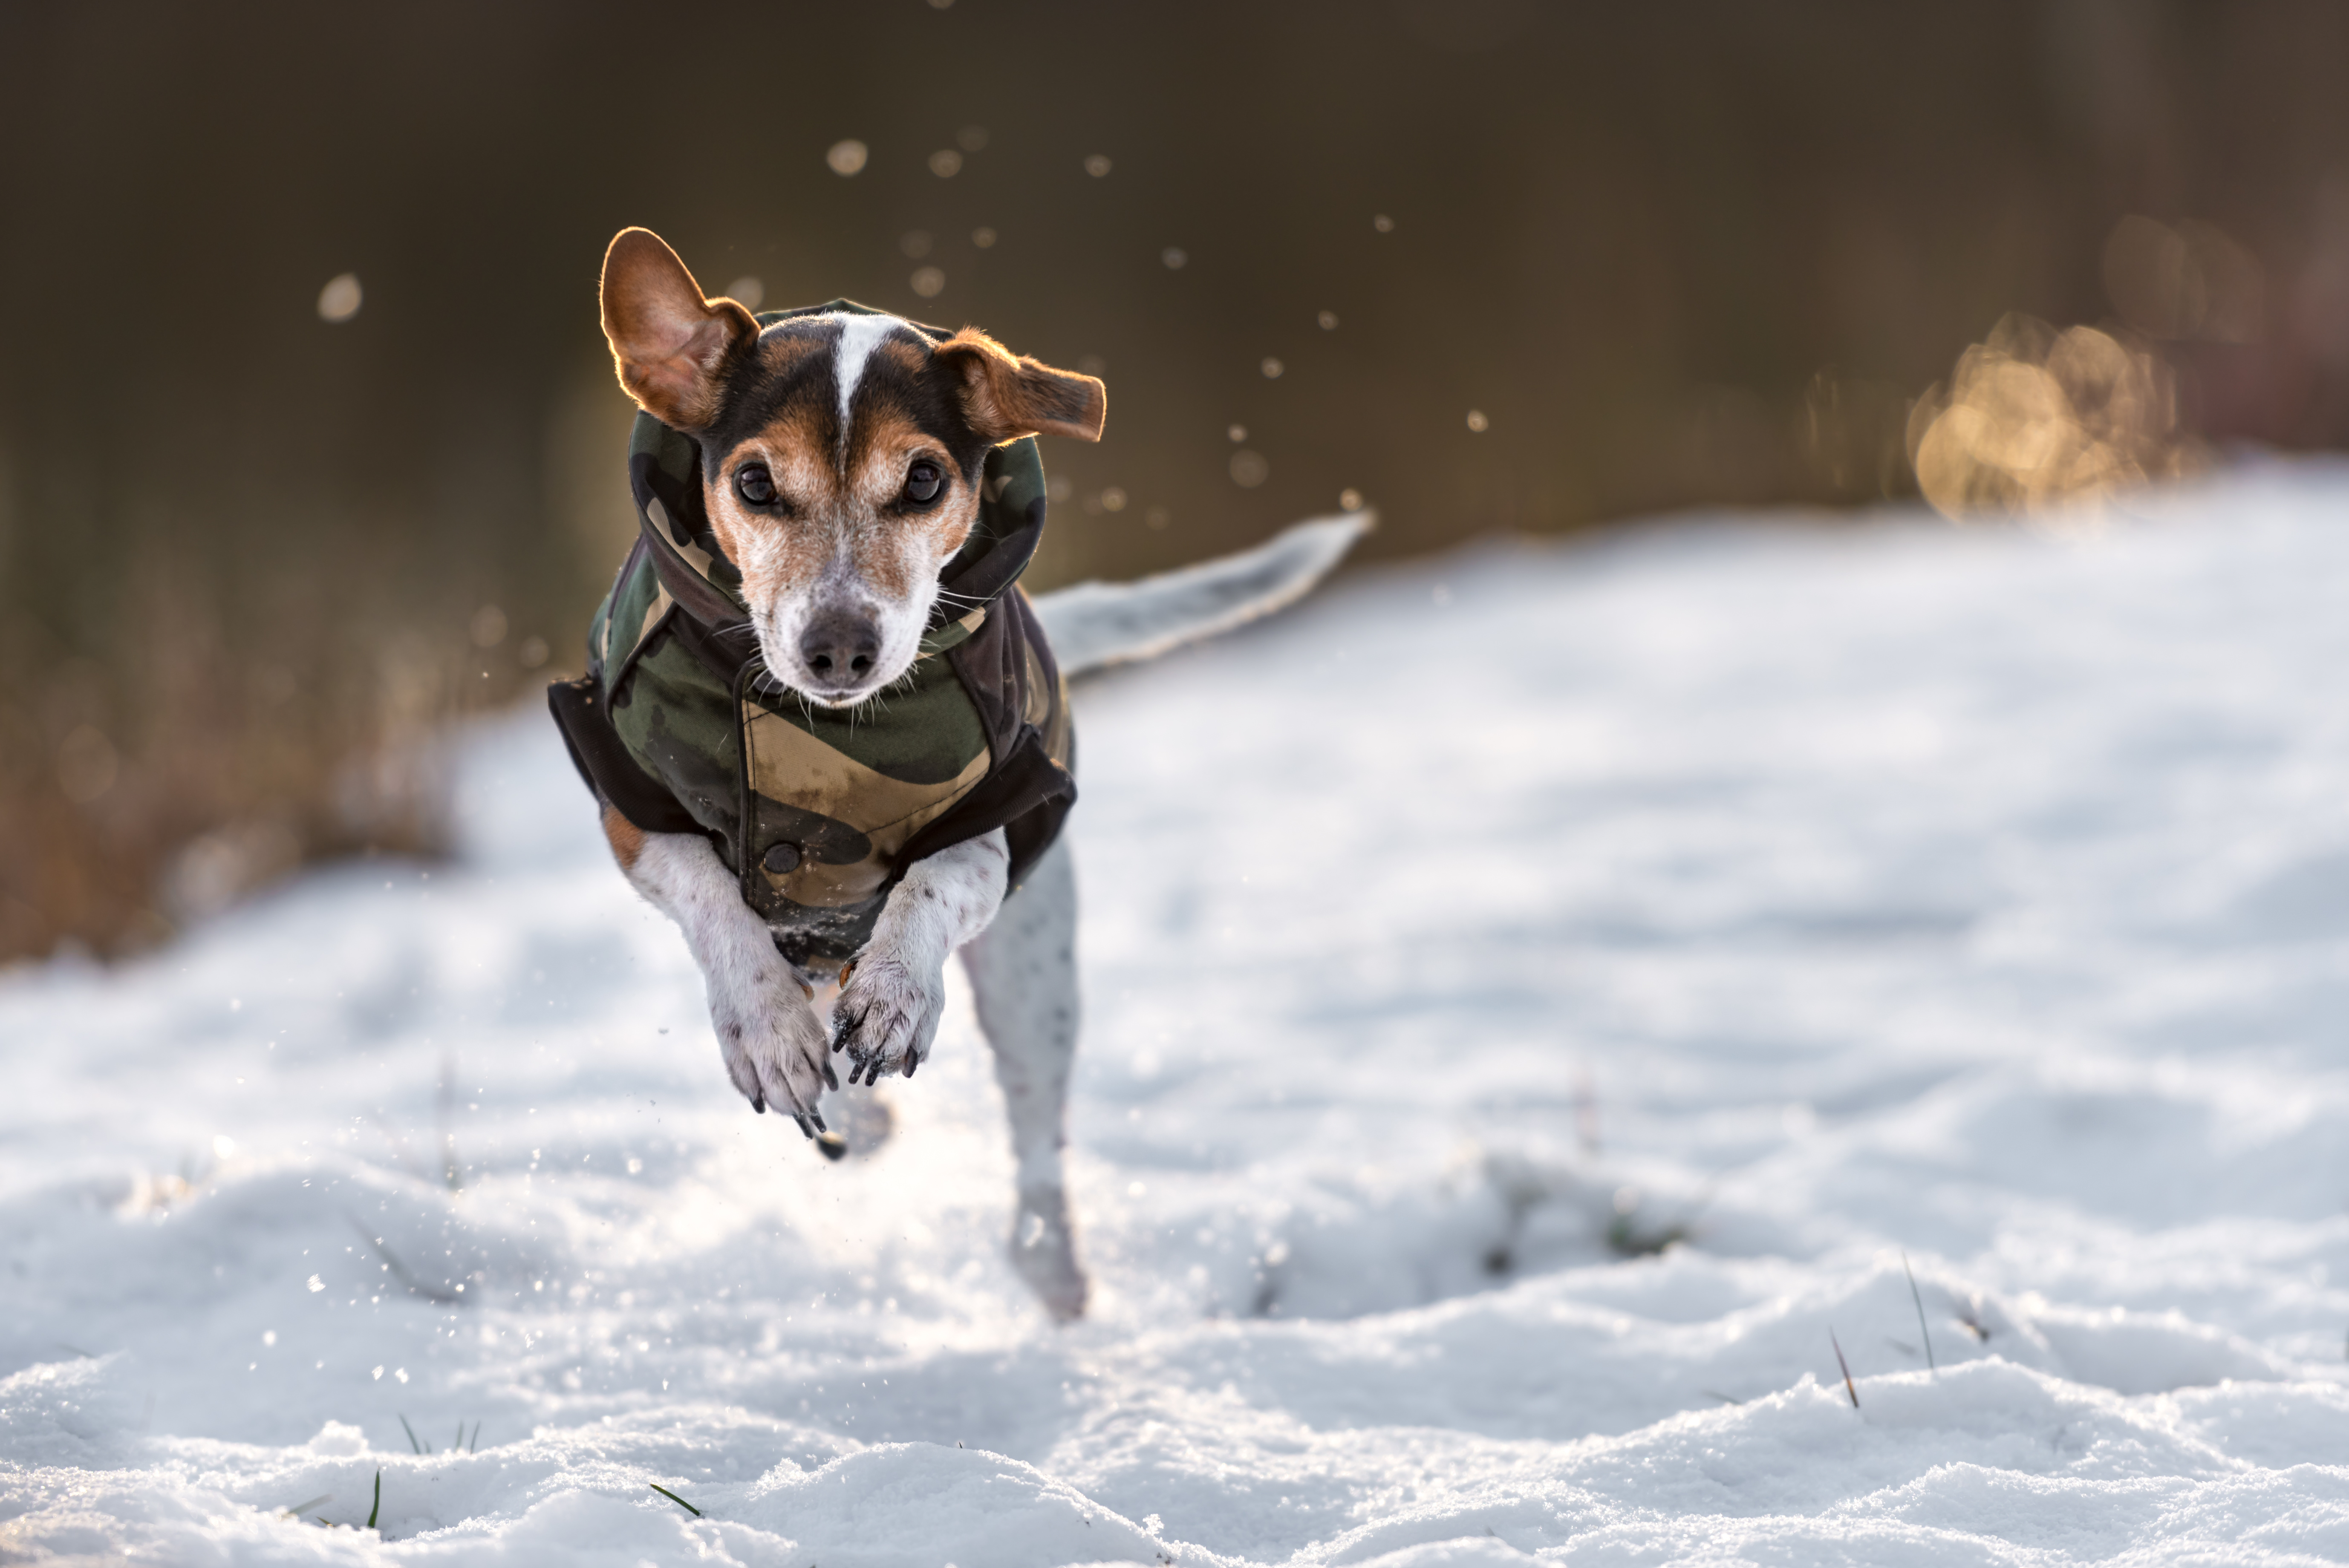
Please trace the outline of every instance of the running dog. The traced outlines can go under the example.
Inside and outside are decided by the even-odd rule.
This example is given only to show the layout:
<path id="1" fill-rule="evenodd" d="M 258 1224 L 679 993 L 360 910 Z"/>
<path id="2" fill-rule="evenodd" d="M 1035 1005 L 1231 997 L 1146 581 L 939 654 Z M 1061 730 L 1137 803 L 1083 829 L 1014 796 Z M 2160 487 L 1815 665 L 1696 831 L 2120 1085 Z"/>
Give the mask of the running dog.
<path id="1" fill-rule="evenodd" d="M 781 1109 L 836 1158 L 820 1105 L 844 1058 L 850 1082 L 914 1073 L 930 1051 L 943 1005 L 945 963 L 959 952 L 1006 1100 L 1019 1177 L 1012 1262 L 1056 1318 L 1081 1316 L 1087 1298 L 1061 1175 L 1065 1098 L 1078 1029 L 1074 875 L 1060 825 L 1076 797 L 1064 676 L 1209 635 L 1292 601 L 1332 567 L 1370 520 L 1361 513 L 1297 526 L 1255 551 L 1126 585 L 1085 584 L 1030 601 L 1016 582 L 1041 535 L 1046 500 L 1034 436 L 1099 439 L 1106 409 L 1102 382 L 1016 356 L 972 327 L 949 334 L 849 304 L 756 315 L 733 299 L 706 297 L 676 253 L 648 230 L 628 229 L 611 242 L 602 273 L 601 317 L 621 384 L 641 408 L 629 464 L 641 534 L 590 632 L 590 674 L 549 694 L 621 869 L 637 892 L 677 923 L 702 975 L 725 1071 L 754 1109 Z"/>

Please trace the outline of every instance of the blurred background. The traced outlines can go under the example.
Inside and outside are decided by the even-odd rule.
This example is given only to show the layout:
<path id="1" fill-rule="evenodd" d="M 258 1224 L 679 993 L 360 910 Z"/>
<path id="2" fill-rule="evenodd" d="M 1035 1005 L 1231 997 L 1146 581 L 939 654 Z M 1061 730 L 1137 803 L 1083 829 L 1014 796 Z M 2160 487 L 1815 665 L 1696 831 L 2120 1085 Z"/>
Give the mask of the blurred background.
<path id="1" fill-rule="evenodd" d="M 1176 565 L 1340 507 L 1377 507 L 1372 554 L 1422 554 L 1489 532 L 1562 532 L 1675 508 L 1923 498 L 1954 518 L 1991 518 L 2221 460 L 2232 443 L 2335 448 L 2349 433 L 2349 8 L 2329 4 L 2195 5 L 2116 0 L 1578 6 L 1529 0 L 1056 5 L 999 0 L 882 0 L 858 6 L 410 4 L 0 5 L 0 958 L 134 951 L 307 861 L 440 847 L 436 735 L 579 667 L 585 622 L 631 534 L 621 451 L 629 418 L 595 324 L 598 262 L 616 228 L 656 228 L 710 289 L 772 308 L 847 295 L 1104 376 L 1112 394 L 1106 440 L 1047 449 L 1058 506 L 1030 586 Z"/>

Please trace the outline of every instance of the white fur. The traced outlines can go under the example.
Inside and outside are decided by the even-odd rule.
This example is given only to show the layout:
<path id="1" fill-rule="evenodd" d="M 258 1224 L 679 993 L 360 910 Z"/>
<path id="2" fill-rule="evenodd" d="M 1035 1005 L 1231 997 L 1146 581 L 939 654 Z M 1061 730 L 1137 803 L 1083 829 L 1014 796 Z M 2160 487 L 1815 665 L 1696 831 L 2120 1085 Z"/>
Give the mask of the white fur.
<path id="1" fill-rule="evenodd" d="M 904 320 L 890 315 L 845 314 L 831 317 L 839 324 L 839 335 L 834 349 L 834 370 L 838 405 L 840 454 L 843 462 L 850 447 L 853 400 L 871 356 L 877 346 L 899 329 L 912 330 Z"/>
<path id="2" fill-rule="evenodd" d="M 1010 1240 L 1011 1261 L 1056 1318 L 1066 1321 L 1082 1315 L 1089 1289 L 1077 1258 L 1062 1175 L 1065 1104 L 1080 1023 L 1080 1006 L 1074 952 L 1077 909 L 1072 858 L 1065 837 L 1046 851 L 986 930 L 960 950 L 981 1028 L 990 1047 L 1004 1099 L 1017 1168 L 1018 1203 Z"/>
<path id="3" fill-rule="evenodd" d="M 1127 583 L 1083 583 L 1046 593 L 1034 602 L 1063 675 L 1072 675 L 1114 663 L 1156 656 L 1185 643 L 1220 634 L 1293 602 L 1329 572 L 1360 536 L 1376 524 L 1370 512 L 1358 512 L 1295 524 L 1264 544 L 1251 550 Z"/>
<path id="4" fill-rule="evenodd" d="M 794 593 L 776 595 L 753 612 L 752 619 L 767 669 L 788 686 L 828 707 L 853 707 L 899 679 L 914 664 L 937 594 L 937 561 L 924 562 L 916 589 L 899 600 L 885 600 L 872 592 L 860 573 L 850 542 L 845 540 L 832 559 Z M 880 645 L 871 675 L 842 695 L 825 695 L 799 655 L 800 634 L 817 615 L 838 610 L 864 615 L 875 629 Z M 913 535 L 903 547 L 909 549 L 925 535 Z"/>
<path id="5" fill-rule="evenodd" d="M 626 873 L 638 892 L 678 923 L 703 975 L 714 1027 L 729 1077 L 747 1099 L 805 1119 L 814 1112 L 830 1074 L 825 1032 L 810 1002 L 807 989 L 776 948 L 763 921 L 744 903 L 737 882 L 708 840 L 697 834 L 646 834 L 643 848 Z"/>
<path id="6" fill-rule="evenodd" d="M 911 1075 L 930 1051 L 944 999 L 943 971 L 947 957 L 987 928 L 1004 901 L 1009 854 L 1004 831 L 998 830 L 915 861 L 891 893 L 834 1006 L 837 1033 L 852 1062 L 852 1082 L 858 1072 Z"/>

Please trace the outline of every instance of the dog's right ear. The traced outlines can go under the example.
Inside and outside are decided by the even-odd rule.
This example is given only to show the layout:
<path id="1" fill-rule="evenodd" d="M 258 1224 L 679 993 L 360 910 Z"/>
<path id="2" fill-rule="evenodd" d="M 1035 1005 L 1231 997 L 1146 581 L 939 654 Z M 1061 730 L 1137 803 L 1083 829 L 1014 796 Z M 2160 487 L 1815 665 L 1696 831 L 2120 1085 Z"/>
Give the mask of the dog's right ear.
<path id="1" fill-rule="evenodd" d="M 606 251 L 601 283 L 602 322 L 622 385 L 647 412 L 681 433 L 704 430 L 717 418 L 724 371 L 742 347 L 756 339 L 760 328 L 749 311 L 730 298 L 706 299 L 688 269 L 667 244 L 647 229 L 623 229 Z"/>
<path id="2" fill-rule="evenodd" d="M 1105 418 L 1105 388 L 1097 377 L 1052 368 L 1030 357 L 1018 356 L 979 330 L 967 326 L 934 349 L 935 360 L 960 379 L 966 415 L 974 430 L 994 444 L 1040 433 L 1099 441 Z"/>

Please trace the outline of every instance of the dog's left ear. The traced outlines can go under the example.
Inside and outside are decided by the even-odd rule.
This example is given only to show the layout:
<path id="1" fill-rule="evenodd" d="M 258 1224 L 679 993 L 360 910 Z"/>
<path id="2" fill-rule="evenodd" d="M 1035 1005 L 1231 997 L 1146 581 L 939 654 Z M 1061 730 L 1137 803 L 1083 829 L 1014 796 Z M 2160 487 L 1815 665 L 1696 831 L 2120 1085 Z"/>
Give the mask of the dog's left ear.
<path id="1" fill-rule="evenodd" d="M 671 248 L 647 229 L 622 230 L 607 250 L 601 284 L 602 321 L 622 384 L 645 409 L 673 428 L 690 434 L 705 429 L 717 418 L 724 374 L 734 356 L 759 335 L 757 322 L 743 306 L 730 298 L 705 299 L 693 277 Z"/>
<path id="2" fill-rule="evenodd" d="M 1106 409 L 1105 387 L 1099 378 L 1050 367 L 1030 357 L 1018 356 L 977 329 L 967 327 L 935 349 L 935 362 L 960 378 L 965 413 L 973 428 L 995 444 L 1035 434 L 1053 434 L 1095 442 L 1101 438 Z"/>

